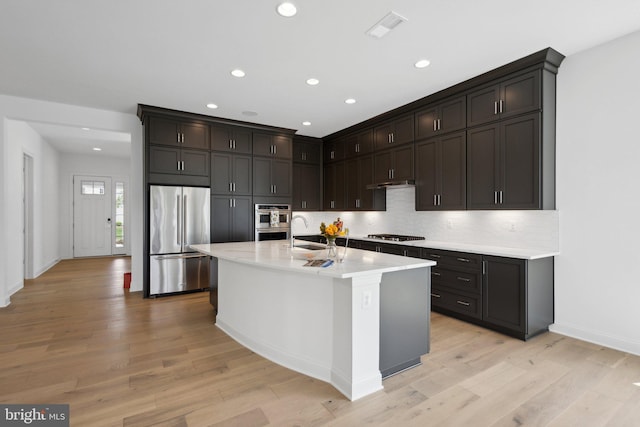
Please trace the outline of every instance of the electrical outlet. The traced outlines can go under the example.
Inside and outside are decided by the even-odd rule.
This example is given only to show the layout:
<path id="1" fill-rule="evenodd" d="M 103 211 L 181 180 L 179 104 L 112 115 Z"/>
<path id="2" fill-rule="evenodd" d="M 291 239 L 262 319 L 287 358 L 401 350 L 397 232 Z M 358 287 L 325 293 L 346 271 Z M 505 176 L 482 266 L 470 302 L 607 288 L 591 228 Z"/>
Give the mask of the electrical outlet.
<path id="1" fill-rule="evenodd" d="M 452 229 L 453 227 L 453 221 L 449 219 L 448 221 L 447 219 L 447 227 L 448 229 Z"/>
<path id="2" fill-rule="evenodd" d="M 371 291 L 365 291 L 363 292 L 362 301 L 362 308 L 364 309 L 370 307 L 372 304 L 372 295 Z"/>
<path id="3" fill-rule="evenodd" d="M 515 222 L 510 222 L 509 225 L 509 231 L 513 232 L 516 231 L 516 226 Z"/>

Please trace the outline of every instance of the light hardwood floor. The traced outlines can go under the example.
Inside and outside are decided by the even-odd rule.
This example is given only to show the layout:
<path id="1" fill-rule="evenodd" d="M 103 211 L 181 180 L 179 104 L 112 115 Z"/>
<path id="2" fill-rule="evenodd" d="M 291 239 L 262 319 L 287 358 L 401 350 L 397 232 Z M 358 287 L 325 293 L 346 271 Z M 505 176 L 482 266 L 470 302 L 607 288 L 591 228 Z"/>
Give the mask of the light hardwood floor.
<path id="1" fill-rule="evenodd" d="M 146 300 L 139 294 L 123 290 L 123 273 L 129 270 L 129 258 L 106 258 L 62 261 L 39 278 L 25 282 L 25 287 L 13 296 L 9 307 L 0 309 L 0 403 L 69 403 L 72 426 L 356 426 L 367 425 L 398 426 L 640 426 L 640 375 L 640 358 L 551 333 L 544 334 L 525 343 L 439 314 L 432 314 L 431 353 L 423 357 L 423 365 L 383 381 L 384 390 L 351 403 L 331 386 L 276 365 L 242 347 L 216 328 L 207 292 Z"/>

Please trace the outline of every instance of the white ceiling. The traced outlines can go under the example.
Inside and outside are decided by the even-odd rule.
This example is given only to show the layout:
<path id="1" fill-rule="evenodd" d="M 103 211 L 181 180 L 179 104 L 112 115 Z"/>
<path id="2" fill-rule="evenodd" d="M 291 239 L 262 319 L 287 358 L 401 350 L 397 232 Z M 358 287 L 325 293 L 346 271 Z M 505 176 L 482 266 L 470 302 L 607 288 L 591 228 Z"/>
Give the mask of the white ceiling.
<path id="1" fill-rule="evenodd" d="M 640 29 L 640 1 L 636 0 L 357 0 L 291 0 L 298 6 L 298 16 L 284 19 L 274 12 L 279 0 L 115 0 L 98 2 L 82 0 L 3 0 L 0 9 L 0 93 L 135 114 L 138 103 L 294 129 L 301 135 L 324 136 L 550 46 L 566 56 Z M 364 33 L 390 10 L 409 19 L 382 39 L 374 39 Z M 415 60 L 427 58 L 432 64 L 422 71 L 413 67 Z M 241 80 L 230 75 L 233 68 L 242 68 L 247 74 Z M 308 77 L 319 78 L 320 84 L 313 87 L 304 83 Z M 216 111 L 204 107 L 210 101 L 220 106 Z M 343 102 L 350 96 L 358 101 L 351 106 Z M 246 116 L 247 111 L 257 112 L 257 116 Z M 308 119 L 312 126 L 301 126 Z"/>

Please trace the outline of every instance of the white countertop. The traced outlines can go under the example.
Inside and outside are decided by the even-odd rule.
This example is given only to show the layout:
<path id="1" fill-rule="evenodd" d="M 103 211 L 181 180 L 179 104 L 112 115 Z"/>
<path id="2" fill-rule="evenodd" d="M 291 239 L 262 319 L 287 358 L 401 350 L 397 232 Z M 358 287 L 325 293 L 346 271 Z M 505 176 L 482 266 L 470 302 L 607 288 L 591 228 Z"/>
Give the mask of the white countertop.
<path id="1" fill-rule="evenodd" d="M 243 264 L 266 267 L 268 268 L 338 278 L 347 278 L 376 273 L 383 273 L 418 268 L 436 266 L 434 261 L 349 248 L 343 263 L 335 263 L 328 267 L 312 267 L 304 266 L 306 260 L 302 259 L 307 251 L 296 249 L 292 252 L 288 241 L 277 240 L 275 241 L 247 242 L 239 242 L 191 245 L 191 248 L 199 252 L 221 259 L 228 260 Z M 315 251 L 308 251 L 310 256 L 317 258 L 325 258 L 327 253 L 325 249 Z M 340 247 L 338 251 L 340 256 L 344 248 Z M 302 241 L 298 240 L 298 245 Z"/>
<path id="2" fill-rule="evenodd" d="M 377 239 L 372 239 L 365 236 L 350 236 L 354 239 L 375 242 L 397 244 L 402 245 L 463 252 L 478 254 L 530 260 L 538 259 L 556 256 L 561 253 L 557 251 L 544 250 L 529 248 L 524 249 L 494 246 L 447 242 L 427 240 L 422 240 L 399 242 Z"/>

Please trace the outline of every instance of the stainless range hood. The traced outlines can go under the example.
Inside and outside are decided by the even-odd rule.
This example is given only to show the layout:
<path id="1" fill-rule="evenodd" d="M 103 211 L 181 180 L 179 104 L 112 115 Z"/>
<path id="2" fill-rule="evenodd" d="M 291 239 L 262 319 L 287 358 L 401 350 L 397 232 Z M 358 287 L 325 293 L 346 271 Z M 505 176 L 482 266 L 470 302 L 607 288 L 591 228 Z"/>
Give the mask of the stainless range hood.
<path id="1" fill-rule="evenodd" d="M 392 180 L 394 181 L 389 181 L 378 183 L 370 184 L 365 187 L 368 189 L 392 188 L 402 188 L 411 187 L 415 186 L 415 180 Z"/>

